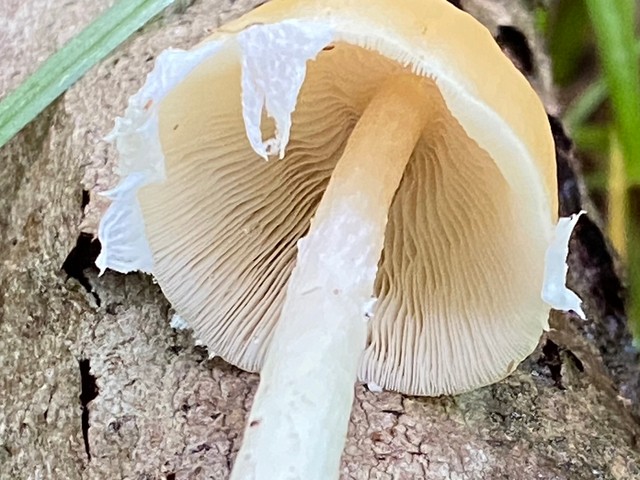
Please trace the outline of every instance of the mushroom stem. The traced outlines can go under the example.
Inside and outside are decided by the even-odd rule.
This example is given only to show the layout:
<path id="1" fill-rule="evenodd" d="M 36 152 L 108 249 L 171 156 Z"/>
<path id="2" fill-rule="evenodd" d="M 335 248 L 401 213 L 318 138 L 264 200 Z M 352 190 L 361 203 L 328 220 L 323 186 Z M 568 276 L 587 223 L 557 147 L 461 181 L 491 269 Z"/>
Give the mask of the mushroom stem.
<path id="1" fill-rule="evenodd" d="M 367 306 L 371 304 L 377 268 L 382 250 L 389 208 L 416 143 L 427 122 L 428 105 L 424 89 L 425 80 L 411 75 L 403 75 L 386 82 L 371 100 L 351 134 L 344 152 L 337 164 L 311 225 L 308 235 L 299 242 L 297 263 L 290 277 L 282 313 L 261 372 L 261 380 L 248 421 L 243 445 L 238 455 L 231 479 L 239 480 L 273 480 L 284 479 L 325 480 L 337 478 L 351 410 L 358 365 L 365 346 L 367 333 Z"/>

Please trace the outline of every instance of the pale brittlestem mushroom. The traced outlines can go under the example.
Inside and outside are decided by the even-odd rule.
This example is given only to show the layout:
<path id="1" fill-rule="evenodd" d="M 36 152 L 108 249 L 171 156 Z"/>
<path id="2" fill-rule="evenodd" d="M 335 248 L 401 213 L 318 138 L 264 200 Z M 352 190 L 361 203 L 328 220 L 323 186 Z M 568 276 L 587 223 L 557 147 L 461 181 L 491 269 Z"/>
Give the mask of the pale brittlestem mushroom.
<path id="1" fill-rule="evenodd" d="M 492 383 L 509 374 L 534 348 L 546 324 L 550 306 L 581 312 L 579 299 L 565 287 L 567 241 L 577 217 L 558 221 L 553 141 L 543 107 L 528 83 L 501 53 L 486 29 L 444 0 L 344 2 L 340 0 L 275 0 L 226 26 L 190 52 L 167 51 L 114 130 L 123 181 L 111 194 L 114 203 L 101 222 L 99 267 L 152 272 L 176 310 L 211 352 L 242 368 L 261 372 L 261 379 L 234 471 L 233 479 L 329 479 L 337 477 L 356 378 L 393 390 L 418 395 L 452 394 Z"/>

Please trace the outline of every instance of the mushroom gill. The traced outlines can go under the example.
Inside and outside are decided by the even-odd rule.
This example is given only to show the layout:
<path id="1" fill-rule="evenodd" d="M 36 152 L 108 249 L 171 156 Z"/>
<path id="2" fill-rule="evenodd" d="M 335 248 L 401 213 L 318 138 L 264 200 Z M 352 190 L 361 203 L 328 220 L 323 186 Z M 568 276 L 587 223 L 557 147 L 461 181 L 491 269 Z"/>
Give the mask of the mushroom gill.
<path id="1" fill-rule="evenodd" d="M 160 136 L 165 159 L 166 181 L 145 186 L 137 193 L 154 262 L 154 275 L 177 312 L 194 328 L 197 337 L 215 354 L 246 370 L 260 370 L 282 308 L 287 284 L 296 260 L 298 241 L 305 236 L 334 169 L 355 126 L 372 97 L 386 80 L 401 75 L 413 75 L 411 68 L 369 49 L 340 41 L 329 45 L 309 64 L 293 115 L 290 138 L 284 159 L 261 162 L 247 141 L 241 105 L 241 60 L 237 47 L 225 43 L 217 54 L 202 63 L 161 102 L 159 109 Z M 360 369 L 360 379 L 406 393 L 433 395 L 458 392 L 503 378 L 533 349 L 546 322 L 548 308 L 540 298 L 550 219 L 537 212 L 548 207 L 540 197 L 507 180 L 493 158 L 476 144 L 449 110 L 434 78 L 425 78 L 424 94 L 429 104 L 429 120 L 410 158 L 389 213 L 375 291 L 378 300 L 369 327 L 367 346 Z M 264 116 L 263 137 L 272 136 L 274 125 Z"/>
<path id="2" fill-rule="evenodd" d="M 191 51 L 163 51 L 142 89 L 130 99 L 125 116 L 117 120 L 113 134 L 120 156 L 121 184 L 108 194 L 114 201 L 100 223 L 101 252 L 96 264 L 123 272 L 142 270 L 153 274 L 169 300 L 211 352 L 246 370 L 260 371 L 261 377 L 231 479 L 337 479 L 356 378 L 409 394 L 432 395 L 465 391 L 501 379 L 533 350 L 547 321 L 549 307 L 581 312 L 579 298 L 565 286 L 568 237 L 578 217 L 558 220 L 553 141 L 544 108 L 531 87 L 502 53 L 485 27 L 444 0 L 371 0 L 363 2 L 336 0 L 273 0 L 225 26 Z"/>

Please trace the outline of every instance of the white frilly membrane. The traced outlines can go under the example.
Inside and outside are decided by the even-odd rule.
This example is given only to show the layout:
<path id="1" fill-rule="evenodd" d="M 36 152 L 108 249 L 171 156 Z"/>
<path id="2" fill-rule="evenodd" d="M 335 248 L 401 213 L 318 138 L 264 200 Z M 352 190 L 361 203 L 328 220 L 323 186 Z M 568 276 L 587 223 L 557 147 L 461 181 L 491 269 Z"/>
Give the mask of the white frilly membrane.
<path id="1" fill-rule="evenodd" d="M 232 37 L 206 43 L 193 50 L 168 49 L 160 54 L 143 87 L 130 99 L 124 116 L 117 118 L 113 131 L 104 139 L 115 142 L 119 155 L 119 173 L 122 180 L 116 188 L 102 193 L 112 200 L 112 204 L 101 220 L 98 233 L 102 248 L 96 262 L 101 274 L 108 268 L 123 273 L 138 271 L 153 274 L 153 258 L 144 231 L 144 223 L 136 194 L 141 187 L 150 183 L 160 182 L 165 178 L 164 159 L 160 141 L 158 119 L 158 105 L 169 92 L 189 75 L 193 69 L 216 52 L 227 41 L 237 41 L 242 51 L 242 104 L 247 136 L 254 151 L 266 160 L 272 154 L 284 158 L 291 126 L 291 115 L 295 108 L 297 98 L 305 77 L 307 61 L 312 59 L 334 38 L 330 28 L 289 20 L 274 24 L 253 26 Z M 263 141 L 260 129 L 264 109 L 275 122 L 276 133 L 274 138 Z"/>
<path id="2" fill-rule="evenodd" d="M 317 55 L 333 38 L 330 29 L 305 26 L 301 22 L 285 21 L 277 24 L 254 26 L 246 29 L 236 37 L 242 49 L 242 98 L 243 116 L 249 141 L 255 152 L 266 160 L 271 155 L 277 155 L 283 160 L 291 126 L 291 115 L 295 108 L 297 98 L 305 77 L 307 61 L 314 59 Z M 268 115 L 275 120 L 276 136 L 263 142 L 261 128 L 262 113 L 265 108 Z"/>
<path id="3" fill-rule="evenodd" d="M 119 155 L 119 172 L 121 180 L 117 188 L 101 193 L 112 200 L 110 207 L 102 218 L 98 230 L 98 236 L 101 243 L 101 251 L 96 261 L 101 274 L 108 268 L 123 273 L 138 271 L 153 273 L 153 258 L 145 233 L 143 218 L 137 196 L 138 189 L 147 184 L 161 181 L 165 178 L 164 159 L 159 136 L 158 109 L 159 102 L 198 65 L 217 51 L 221 44 L 212 42 L 193 50 L 187 51 L 176 49 L 165 50 L 158 57 L 153 71 L 149 74 L 143 87 L 130 99 L 124 117 L 116 118 L 114 130 L 104 139 L 115 142 Z"/>
<path id="4" fill-rule="evenodd" d="M 333 38 L 332 30 L 291 20 L 275 24 L 253 26 L 241 32 L 235 37 L 207 43 L 193 50 L 168 49 L 158 56 L 155 67 L 138 93 L 131 97 L 124 116 L 116 119 L 115 128 L 105 139 L 115 142 L 120 155 L 119 172 L 122 179 L 117 187 L 102 193 L 112 200 L 112 204 L 101 220 L 98 234 L 102 249 L 95 263 L 102 273 L 108 268 L 123 273 L 138 271 L 153 274 L 153 258 L 144 231 L 144 222 L 136 195 L 139 188 L 149 183 L 160 182 L 164 179 L 164 157 L 161 149 L 158 124 L 158 103 L 198 65 L 216 52 L 224 41 L 237 41 L 242 49 L 242 104 L 247 136 L 254 151 L 263 158 L 276 154 L 283 159 L 291 125 L 291 115 L 295 108 L 297 97 L 305 77 L 307 61 L 312 60 Z M 542 298 L 550 307 L 560 310 L 572 310 L 584 319 L 580 298 L 566 287 L 568 241 L 581 213 L 567 218 L 560 218 L 552 241 L 547 250 Z M 260 127 L 264 108 L 276 123 L 276 137 L 263 141 Z M 365 304 L 364 309 L 368 312 L 372 307 Z"/>
<path id="5" fill-rule="evenodd" d="M 582 211 L 569 217 L 560 218 L 556 226 L 553 238 L 546 252 L 545 261 L 544 281 L 542 291 L 542 299 L 554 309 L 566 311 L 574 311 L 581 319 L 587 319 L 581 307 L 582 300 L 572 291 L 566 287 L 566 278 L 568 270 L 567 259 L 569 251 L 569 241 L 576 224 L 585 211 Z"/>

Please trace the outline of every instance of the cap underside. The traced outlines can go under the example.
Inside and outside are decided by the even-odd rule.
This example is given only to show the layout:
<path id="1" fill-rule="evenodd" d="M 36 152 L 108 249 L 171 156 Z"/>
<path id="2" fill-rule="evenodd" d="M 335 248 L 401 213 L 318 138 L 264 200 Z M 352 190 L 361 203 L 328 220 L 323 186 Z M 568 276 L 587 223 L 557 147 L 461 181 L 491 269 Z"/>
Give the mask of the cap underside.
<path id="1" fill-rule="evenodd" d="M 240 50 L 230 42 L 198 67 L 164 99 L 159 109 L 160 135 L 165 159 L 166 181 L 145 186 L 137 193 L 154 262 L 154 273 L 166 296 L 212 352 L 247 370 L 259 370 L 284 300 L 285 288 L 296 259 L 296 242 L 303 237 L 352 129 L 376 89 L 391 75 L 408 72 L 406 67 L 371 50 L 338 41 L 321 52 L 309 64 L 293 115 L 289 142 L 283 160 L 262 161 L 248 142 L 242 112 Z M 374 293 L 379 298 L 369 325 L 369 339 L 360 370 L 361 379 L 391 389 L 413 394 L 430 395 L 459 392 L 490 383 L 508 374 L 535 346 L 546 323 L 548 308 L 540 298 L 545 255 L 550 225 L 541 225 L 540 208 L 548 208 L 548 202 L 507 182 L 491 157 L 472 140 L 448 109 L 434 81 L 424 92 L 432 103 L 435 117 L 416 146 L 392 205 Z M 273 136 L 273 122 L 264 117 L 263 138 Z"/>

